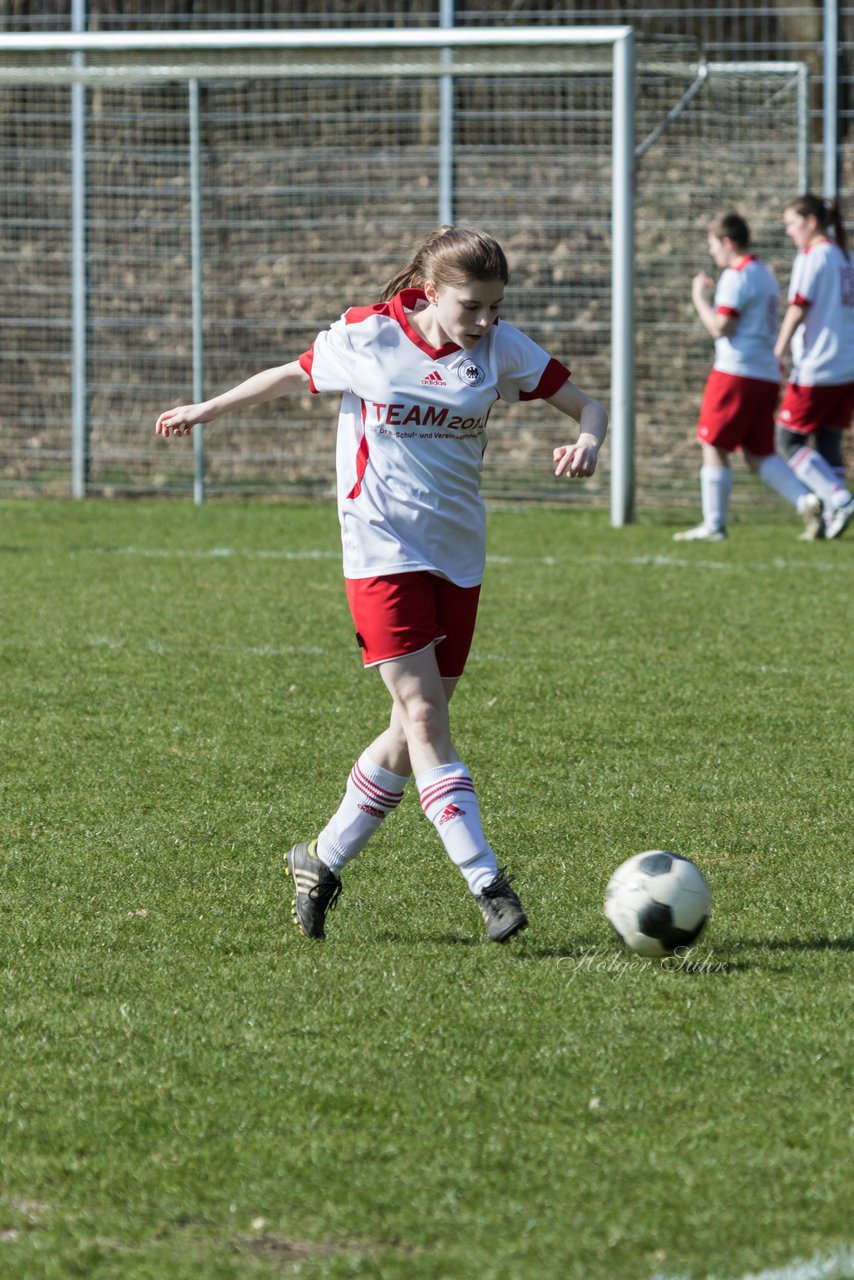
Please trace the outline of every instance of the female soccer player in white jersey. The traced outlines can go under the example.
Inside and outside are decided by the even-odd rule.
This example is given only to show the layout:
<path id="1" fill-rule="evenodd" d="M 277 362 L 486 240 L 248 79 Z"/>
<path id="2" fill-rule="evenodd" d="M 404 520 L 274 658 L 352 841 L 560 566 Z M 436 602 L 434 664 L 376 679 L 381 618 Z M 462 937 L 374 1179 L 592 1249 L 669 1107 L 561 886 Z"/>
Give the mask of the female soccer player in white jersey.
<path id="1" fill-rule="evenodd" d="M 448 702 L 463 671 L 473 635 L 485 554 L 485 512 L 479 489 L 488 417 L 496 400 L 545 400 L 580 424 L 576 441 L 553 450 L 556 476 L 592 476 L 608 422 L 604 408 L 570 381 L 569 371 L 514 326 L 498 319 L 510 271 L 499 243 L 481 232 L 444 226 L 429 236 L 407 267 L 388 283 L 378 303 L 349 310 L 296 361 L 262 372 L 207 402 L 171 409 L 160 416 L 155 430 L 161 435 L 182 434 L 225 413 L 305 389 L 342 393 L 337 443 L 337 486 L 347 595 L 365 667 L 376 666 L 393 700 L 389 724 L 354 763 L 339 807 L 314 840 L 296 844 L 285 856 L 286 870 L 295 883 L 294 920 L 306 937 L 323 938 L 326 913 L 339 899 L 341 871 L 400 802 L 412 772 L 423 809 L 476 899 L 490 940 L 503 942 L 528 924 L 523 908 L 483 831 L 474 782 L 451 741 Z"/>
<path id="2" fill-rule="evenodd" d="M 778 444 L 796 475 L 817 494 L 824 506 L 823 534 L 830 539 L 840 536 L 854 517 L 854 497 L 846 486 L 841 432 L 849 427 L 854 411 L 854 264 L 847 250 L 846 233 L 837 202 L 808 193 L 792 200 L 784 207 L 784 230 L 799 251 L 793 265 L 788 294 L 788 305 L 774 349 L 782 365 L 791 351 L 792 369 L 778 418 Z"/>
<path id="3" fill-rule="evenodd" d="M 814 537 L 821 526 L 821 503 L 794 475 L 775 451 L 774 414 L 779 393 L 779 373 L 773 347 L 777 327 L 778 287 L 771 269 L 749 252 L 750 234 L 746 220 L 735 212 L 713 218 L 708 231 L 708 249 L 715 264 L 722 269 L 712 305 L 706 297 L 714 282 L 702 271 L 692 281 L 692 298 L 703 325 L 716 342 L 714 364 L 705 387 L 696 434 L 702 448 L 701 485 L 702 524 L 674 535 L 675 540 L 719 541 L 725 538 L 732 479 L 730 454 L 740 448 L 749 468 L 800 512 L 805 521 L 805 537 Z"/>

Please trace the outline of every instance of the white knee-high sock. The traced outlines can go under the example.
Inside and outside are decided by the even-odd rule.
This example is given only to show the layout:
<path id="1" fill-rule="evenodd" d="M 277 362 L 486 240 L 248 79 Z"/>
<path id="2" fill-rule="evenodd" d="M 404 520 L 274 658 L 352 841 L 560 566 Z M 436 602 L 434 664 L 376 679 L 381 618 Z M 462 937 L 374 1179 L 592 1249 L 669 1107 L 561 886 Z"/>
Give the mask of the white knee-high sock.
<path id="1" fill-rule="evenodd" d="M 732 475 L 729 467 L 717 467 L 704 464 L 700 470 L 701 502 L 704 523 L 708 529 L 716 531 L 724 530 L 727 522 L 728 508 L 732 485 Z"/>
<path id="2" fill-rule="evenodd" d="M 451 860 L 458 866 L 473 894 L 480 894 L 485 887 L 494 880 L 498 870 L 495 854 L 487 842 L 482 828 L 476 791 L 468 771 L 461 761 L 432 769 L 418 776 L 416 782 L 424 812 L 435 827 Z"/>
<path id="3" fill-rule="evenodd" d="M 789 465 L 803 484 L 815 493 L 826 507 L 832 508 L 844 505 L 851 496 L 835 470 L 818 452 L 806 444 L 789 461 Z"/>
<path id="4" fill-rule="evenodd" d="M 758 476 L 765 484 L 776 492 L 799 511 L 801 500 L 811 492 L 798 478 L 793 471 L 779 455 L 773 454 L 763 458 L 757 469 Z"/>
<path id="5" fill-rule="evenodd" d="M 354 765 L 349 776 L 344 796 L 338 809 L 318 837 L 317 856 L 337 876 L 343 867 L 361 851 L 387 815 L 395 810 L 402 799 L 407 778 L 396 775 L 374 763 L 365 751 Z"/>

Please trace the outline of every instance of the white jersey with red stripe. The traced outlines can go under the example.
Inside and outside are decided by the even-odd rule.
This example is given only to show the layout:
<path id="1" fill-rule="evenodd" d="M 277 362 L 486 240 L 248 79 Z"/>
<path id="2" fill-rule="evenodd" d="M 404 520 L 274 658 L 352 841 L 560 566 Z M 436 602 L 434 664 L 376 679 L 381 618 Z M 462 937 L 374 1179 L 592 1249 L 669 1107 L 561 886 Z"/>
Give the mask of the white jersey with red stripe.
<path id="1" fill-rule="evenodd" d="M 776 278 L 768 266 L 749 254 L 739 265 L 725 268 L 718 282 L 715 294 L 715 309 L 718 314 L 738 317 L 735 329 L 730 335 L 716 338 L 714 368 L 722 372 L 767 381 L 779 382 L 779 369 L 773 349 L 778 326 L 779 292 Z"/>
<path id="2" fill-rule="evenodd" d="M 792 339 L 792 382 L 805 386 L 842 384 L 854 381 L 854 263 L 833 240 L 819 240 L 798 254 L 793 265 L 788 296 L 789 302 L 805 308 L 805 314 Z"/>
<path id="3" fill-rule="evenodd" d="M 351 309 L 316 339 L 311 349 L 299 358 L 315 392 L 342 391 L 336 458 L 339 513 L 346 578 L 361 578 L 424 570 L 436 572 L 463 588 L 481 583 L 485 559 L 485 512 L 480 493 L 482 462 L 487 442 L 487 421 L 494 402 L 546 398 L 556 393 L 569 377 L 569 371 L 513 325 L 496 320 L 476 346 L 466 351 L 452 343 L 434 349 L 411 324 L 408 315 L 428 304 L 421 290 L 405 290 L 387 302 Z"/>

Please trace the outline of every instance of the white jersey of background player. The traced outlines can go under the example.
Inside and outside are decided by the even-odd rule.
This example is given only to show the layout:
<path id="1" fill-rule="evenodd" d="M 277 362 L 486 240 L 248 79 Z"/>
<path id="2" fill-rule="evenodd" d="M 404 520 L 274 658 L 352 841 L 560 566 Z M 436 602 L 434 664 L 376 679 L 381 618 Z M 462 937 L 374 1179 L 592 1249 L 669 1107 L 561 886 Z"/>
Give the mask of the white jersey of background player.
<path id="1" fill-rule="evenodd" d="M 794 332 L 791 345 L 792 364 L 791 381 L 803 386 L 813 386 L 854 382 L 854 264 L 834 240 L 822 239 L 811 244 L 796 255 L 789 284 L 788 302 L 804 309 L 803 319 Z"/>
<path id="2" fill-rule="evenodd" d="M 842 435 L 854 417 L 854 264 L 847 250 L 847 238 L 838 202 L 807 193 L 788 202 L 784 209 L 785 232 L 799 251 L 792 269 L 787 306 L 774 351 L 782 363 L 791 351 L 792 369 L 781 406 L 778 422 L 778 445 L 794 472 L 821 500 L 824 510 L 823 533 L 828 538 L 840 537 L 854 517 L 854 497 L 846 486 Z"/>
<path id="3" fill-rule="evenodd" d="M 484 233 L 444 226 L 427 238 L 408 266 L 386 285 L 379 304 L 346 312 L 298 361 L 261 373 L 211 401 L 169 410 L 158 418 L 159 434 L 185 434 L 194 424 L 213 420 L 223 412 L 310 388 L 341 392 L 337 465 L 347 596 L 365 666 L 376 666 L 393 700 L 390 722 L 353 765 L 340 806 L 315 839 L 298 843 L 285 855 L 285 869 L 294 881 L 293 919 L 306 937 L 323 938 L 326 913 L 341 893 L 340 873 L 401 801 L 410 772 L 414 774 L 422 808 L 477 901 L 490 941 L 503 942 L 528 924 L 522 906 L 483 832 L 475 787 L 451 740 L 448 702 L 465 665 L 474 629 L 484 557 L 484 515 L 479 488 L 488 417 L 496 399 L 542 398 L 580 424 L 577 440 L 552 451 L 556 476 L 593 475 L 607 423 L 605 410 L 570 381 L 568 371 L 521 332 L 497 318 L 510 272 L 500 245 Z"/>
<path id="4" fill-rule="evenodd" d="M 713 296 L 716 315 L 736 318 L 735 328 L 715 338 L 714 368 L 727 373 L 778 383 L 779 371 L 773 348 L 779 317 L 779 288 L 774 274 L 766 264 L 751 254 L 740 257 L 738 265 L 724 267 Z"/>

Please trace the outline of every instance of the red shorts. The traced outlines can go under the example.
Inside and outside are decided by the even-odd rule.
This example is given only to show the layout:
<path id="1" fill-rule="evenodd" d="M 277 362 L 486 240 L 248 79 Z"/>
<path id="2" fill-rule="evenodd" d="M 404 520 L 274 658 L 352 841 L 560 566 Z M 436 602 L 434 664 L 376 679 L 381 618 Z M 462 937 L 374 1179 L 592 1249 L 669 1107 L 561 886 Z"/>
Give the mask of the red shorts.
<path id="1" fill-rule="evenodd" d="M 779 391 L 778 383 L 712 370 L 706 382 L 697 428 L 697 437 L 700 441 L 730 452 L 742 447 L 760 458 L 775 452 L 774 431 L 774 417 Z"/>
<path id="2" fill-rule="evenodd" d="M 481 586 L 461 587 L 429 571 L 414 571 L 379 577 L 345 580 L 348 601 L 365 667 L 416 653 L 435 644 L 437 662 L 442 677 L 454 678 L 462 675 L 474 633 Z"/>
<path id="3" fill-rule="evenodd" d="M 791 383 L 786 387 L 779 415 L 779 424 L 791 431 L 806 434 L 824 427 L 843 429 L 849 428 L 854 412 L 854 383 L 830 385 L 806 386 Z"/>

